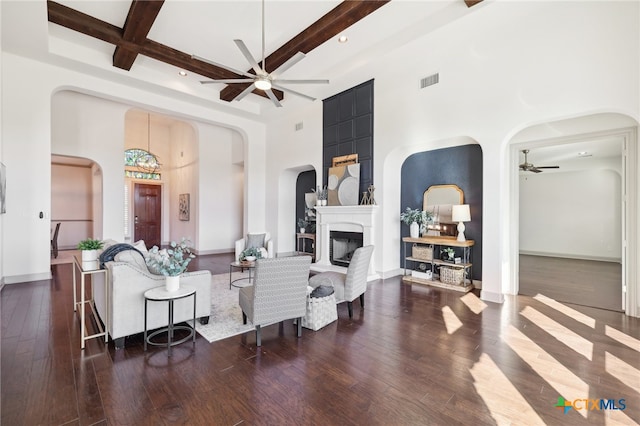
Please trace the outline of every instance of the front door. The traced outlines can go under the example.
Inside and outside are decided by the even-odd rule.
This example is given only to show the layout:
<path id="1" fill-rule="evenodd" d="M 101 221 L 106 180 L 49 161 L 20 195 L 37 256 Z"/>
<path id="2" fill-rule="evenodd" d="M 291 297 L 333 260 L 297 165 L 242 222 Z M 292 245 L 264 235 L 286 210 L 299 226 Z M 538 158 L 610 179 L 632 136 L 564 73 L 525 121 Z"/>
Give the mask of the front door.
<path id="1" fill-rule="evenodd" d="M 147 247 L 151 247 L 155 245 L 160 246 L 161 238 L 161 185 L 137 184 L 134 185 L 134 241 L 144 240 Z"/>

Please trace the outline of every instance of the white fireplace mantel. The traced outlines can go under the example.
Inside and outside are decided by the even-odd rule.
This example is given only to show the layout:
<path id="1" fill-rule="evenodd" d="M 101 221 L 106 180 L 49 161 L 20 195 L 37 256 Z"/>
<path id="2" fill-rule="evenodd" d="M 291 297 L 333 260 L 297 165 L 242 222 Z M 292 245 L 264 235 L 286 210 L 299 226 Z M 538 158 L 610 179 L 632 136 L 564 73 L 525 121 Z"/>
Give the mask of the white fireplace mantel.
<path id="1" fill-rule="evenodd" d="M 334 271 L 345 272 L 347 268 L 330 264 L 329 243 L 330 231 L 357 232 L 363 233 L 363 246 L 373 245 L 375 240 L 376 224 L 376 217 L 379 207 L 376 205 L 359 205 L 357 206 L 316 206 L 316 245 L 316 262 L 312 266 L 312 270 L 320 272 L 325 271 Z M 368 280 L 372 280 L 380 277 L 376 274 L 374 255 L 371 260 Z"/>

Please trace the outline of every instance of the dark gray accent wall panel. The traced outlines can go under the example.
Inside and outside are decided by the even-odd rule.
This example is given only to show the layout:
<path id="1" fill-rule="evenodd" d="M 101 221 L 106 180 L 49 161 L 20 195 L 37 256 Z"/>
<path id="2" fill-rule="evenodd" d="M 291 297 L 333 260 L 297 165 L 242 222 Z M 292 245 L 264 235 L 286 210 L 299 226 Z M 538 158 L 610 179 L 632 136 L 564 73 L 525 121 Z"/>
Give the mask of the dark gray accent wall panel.
<path id="1" fill-rule="evenodd" d="M 331 166 L 333 157 L 357 153 L 361 169 L 360 174 L 360 193 L 365 192 L 369 185 L 373 184 L 373 79 L 360 85 L 324 100 L 323 109 L 323 185 L 327 184 L 328 170 Z"/>
<path id="2" fill-rule="evenodd" d="M 470 205 L 471 221 L 465 223 L 465 238 L 474 240 L 476 245 L 472 248 L 473 264 L 473 280 L 482 280 L 482 238 L 483 170 L 481 146 L 474 144 L 422 152 L 411 155 L 404 162 L 401 171 L 401 211 L 408 207 L 422 209 L 424 192 L 430 185 L 449 184 L 456 184 L 464 191 L 464 203 Z M 409 236 L 409 227 L 398 221 L 402 237 Z M 401 247 L 400 258 L 400 265 L 403 265 L 402 252 Z"/>

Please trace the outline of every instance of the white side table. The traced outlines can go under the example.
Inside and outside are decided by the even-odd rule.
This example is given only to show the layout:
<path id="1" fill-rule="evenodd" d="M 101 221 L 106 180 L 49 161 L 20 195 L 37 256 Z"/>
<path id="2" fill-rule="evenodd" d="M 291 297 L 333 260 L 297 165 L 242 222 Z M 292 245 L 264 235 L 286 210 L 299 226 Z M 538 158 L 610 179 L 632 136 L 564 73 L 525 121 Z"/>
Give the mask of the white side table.
<path id="1" fill-rule="evenodd" d="M 191 339 L 195 345 L 196 298 L 196 288 L 186 285 L 181 285 L 177 291 L 171 292 L 166 291 L 165 286 L 156 287 L 148 290 L 144 293 L 145 300 L 144 325 L 144 351 L 147 351 L 147 345 L 162 346 L 166 346 L 168 350 L 168 356 L 171 356 L 172 346 L 179 344 Z M 168 302 L 168 326 L 160 329 L 148 335 L 147 326 L 147 306 L 149 301 L 162 302 Z M 174 301 L 184 298 L 193 296 L 193 328 L 186 325 L 178 326 L 174 325 Z M 177 341 L 173 341 L 174 330 L 187 330 L 191 332 L 185 337 Z M 168 334 L 167 339 L 167 343 L 157 342 L 153 342 L 151 339 L 159 334 L 165 332 Z"/>
<path id="2" fill-rule="evenodd" d="M 99 261 L 83 262 L 79 256 L 73 256 L 73 285 L 74 311 L 77 311 L 78 305 L 80 308 L 81 330 L 81 349 L 85 349 L 85 340 L 104 336 L 105 343 L 108 343 L 108 339 L 109 309 L 108 305 L 109 297 L 108 290 L 109 286 L 108 273 L 108 269 L 100 269 Z M 85 277 L 88 275 L 100 274 L 104 274 L 105 307 L 106 317 L 104 320 L 104 329 L 96 311 L 94 299 L 86 300 L 85 289 Z M 85 304 L 89 303 L 96 321 L 95 321 L 99 332 L 92 335 L 86 335 L 85 318 Z M 76 293 L 77 289 L 76 282 L 76 268 L 80 273 L 81 284 L 80 289 L 80 300 L 78 303 Z M 93 296 L 93 279 L 91 282 Z"/>

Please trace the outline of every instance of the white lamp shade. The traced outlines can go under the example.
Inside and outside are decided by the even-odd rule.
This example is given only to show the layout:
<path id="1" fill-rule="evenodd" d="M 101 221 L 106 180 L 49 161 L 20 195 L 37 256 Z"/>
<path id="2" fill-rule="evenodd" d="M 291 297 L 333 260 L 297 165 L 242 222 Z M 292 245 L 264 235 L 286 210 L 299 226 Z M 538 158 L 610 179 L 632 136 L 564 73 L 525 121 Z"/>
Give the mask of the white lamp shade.
<path id="1" fill-rule="evenodd" d="M 470 221 L 470 210 L 469 205 L 465 204 L 460 205 L 452 205 L 452 222 L 463 222 Z"/>

